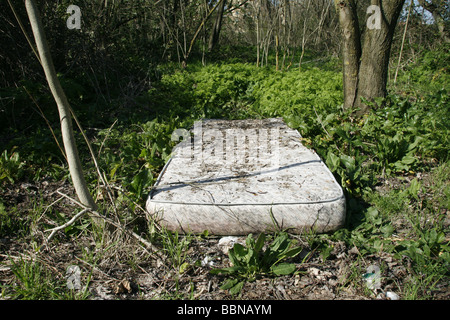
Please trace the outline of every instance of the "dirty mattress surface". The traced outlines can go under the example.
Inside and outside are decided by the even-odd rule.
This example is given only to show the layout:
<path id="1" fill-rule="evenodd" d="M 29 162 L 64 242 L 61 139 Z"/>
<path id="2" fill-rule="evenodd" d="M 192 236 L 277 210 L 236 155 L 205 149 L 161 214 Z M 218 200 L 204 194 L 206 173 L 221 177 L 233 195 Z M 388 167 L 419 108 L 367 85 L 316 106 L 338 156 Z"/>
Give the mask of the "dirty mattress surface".
<path id="1" fill-rule="evenodd" d="M 345 220 L 345 199 L 342 190 L 331 173 L 315 152 L 303 146 L 301 136 L 297 131 L 290 128 L 279 118 L 258 120 L 205 120 L 197 122 L 192 130 L 180 130 L 172 135 L 173 139 L 184 139 L 174 149 L 172 157 L 162 171 L 147 201 L 147 210 L 151 214 L 159 217 L 161 222 L 171 229 L 186 231 L 201 232 L 205 230 L 218 234 L 243 234 L 251 232 L 263 232 L 271 228 L 287 228 L 294 232 L 300 232 L 309 228 L 314 228 L 318 231 L 327 231 L 339 228 Z"/>

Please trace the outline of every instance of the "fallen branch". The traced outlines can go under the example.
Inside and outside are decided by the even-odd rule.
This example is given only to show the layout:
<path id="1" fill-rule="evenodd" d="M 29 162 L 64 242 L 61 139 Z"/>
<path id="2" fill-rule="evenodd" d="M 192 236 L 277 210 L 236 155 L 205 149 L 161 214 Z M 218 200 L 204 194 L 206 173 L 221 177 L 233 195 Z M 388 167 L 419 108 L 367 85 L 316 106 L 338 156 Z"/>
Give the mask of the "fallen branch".
<path id="1" fill-rule="evenodd" d="M 61 192 L 58 189 L 56 192 L 67 199 L 84 209 L 78 213 L 70 220 L 61 226 L 44 231 L 47 232 L 52 232 L 47 239 L 47 243 L 52 238 L 56 231 L 60 230 L 72 224 L 80 217 L 85 213 L 88 212 L 94 216 L 103 220 L 107 223 L 112 225 L 115 227 L 120 229 L 133 237 L 141 243 L 145 245 L 146 249 L 152 250 L 152 253 L 157 254 L 158 258 L 165 259 L 159 253 L 157 248 L 152 244 L 137 234 L 116 222 L 102 215 L 96 211 L 84 205 L 78 201 Z"/>
<path id="2" fill-rule="evenodd" d="M 81 216 L 86 212 L 90 210 L 86 208 L 87 209 L 84 209 L 78 213 L 70 220 L 61 226 L 46 230 L 43 232 L 50 232 L 51 230 L 51 233 L 47 239 L 47 242 L 49 242 L 53 237 L 56 232 L 67 227 L 71 225 Z"/>

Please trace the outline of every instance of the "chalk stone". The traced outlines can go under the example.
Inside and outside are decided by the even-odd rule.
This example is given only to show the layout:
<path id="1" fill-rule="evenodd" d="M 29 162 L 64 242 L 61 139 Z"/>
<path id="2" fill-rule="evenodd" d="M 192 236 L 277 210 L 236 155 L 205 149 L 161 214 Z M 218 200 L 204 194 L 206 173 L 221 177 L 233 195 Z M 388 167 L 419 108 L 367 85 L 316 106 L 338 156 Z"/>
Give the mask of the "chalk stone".
<path id="1" fill-rule="evenodd" d="M 161 172 L 147 200 L 146 207 L 150 215 L 170 230 L 187 233 L 187 232 L 200 233 L 208 229 L 209 234 L 222 235 L 241 235 L 279 230 L 286 230 L 292 233 L 301 233 L 312 229 L 318 232 L 326 232 L 335 230 L 343 226 L 346 212 L 344 192 L 332 174 L 317 154 L 304 146 L 299 132 L 290 128 L 279 118 L 258 120 L 203 120 L 195 123 L 194 128 L 189 131 L 179 131 L 184 138 L 174 149 L 171 157 Z"/>

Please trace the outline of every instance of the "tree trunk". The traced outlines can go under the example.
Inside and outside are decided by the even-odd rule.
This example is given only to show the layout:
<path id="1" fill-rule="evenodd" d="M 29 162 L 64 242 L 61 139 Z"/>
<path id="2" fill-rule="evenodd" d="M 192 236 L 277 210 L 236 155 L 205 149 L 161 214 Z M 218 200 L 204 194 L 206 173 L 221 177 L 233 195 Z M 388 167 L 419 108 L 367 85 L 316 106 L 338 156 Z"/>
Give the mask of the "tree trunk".
<path id="1" fill-rule="evenodd" d="M 97 207 L 88 189 L 83 173 L 73 132 L 72 123 L 72 119 L 70 111 L 70 106 L 63 90 L 57 77 L 39 13 L 34 0 L 26 0 L 25 3 L 27 12 L 30 22 L 41 62 L 48 83 L 58 108 L 60 118 L 62 135 L 65 150 L 68 163 L 69 169 L 76 193 L 81 203 L 87 207 L 95 210 Z"/>
<path id="2" fill-rule="evenodd" d="M 442 40 L 447 43 L 450 43 L 450 39 L 449 30 L 447 30 L 446 26 L 445 21 L 441 13 L 442 11 L 446 10 L 444 0 L 432 0 L 431 3 L 430 3 L 425 0 L 418 0 L 419 4 L 425 9 L 431 13 L 433 17 L 438 28 L 439 33 Z"/>
<path id="3" fill-rule="evenodd" d="M 361 53 L 360 30 L 357 15 L 357 8 L 354 0 L 342 1 L 336 0 L 336 3 L 339 15 L 339 19 L 342 30 L 343 42 L 342 46 L 343 62 L 343 76 L 344 106 L 345 109 L 353 108 L 357 95 L 358 77 Z"/>
<path id="4" fill-rule="evenodd" d="M 222 24 L 224 10 L 226 2 L 226 0 L 220 0 L 221 2 L 220 6 L 219 7 L 217 15 L 211 35 L 209 40 L 208 47 L 208 51 L 212 51 L 217 44 L 218 42 Z"/>
<path id="5" fill-rule="evenodd" d="M 388 76 L 389 59 L 390 59 L 392 41 L 396 25 L 400 14 L 404 4 L 405 0 L 388 0 L 384 1 L 378 0 L 371 0 L 372 4 L 380 6 L 381 12 L 381 28 L 370 29 L 366 27 L 364 38 L 364 42 L 359 73 L 359 80 L 357 90 L 357 95 L 354 107 L 359 110 L 356 115 L 361 115 L 368 112 L 368 106 L 361 101 L 361 98 L 372 100 L 377 97 L 386 97 L 387 91 L 386 91 Z"/>
<path id="6" fill-rule="evenodd" d="M 187 64 L 187 62 L 196 40 L 199 35 L 205 24 L 209 19 L 212 14 L 216 9 L 221 2 L 219 0 L 208 13 L 202 20 L 195 33 L 192 39 L 191 40 L 189 48 L 186 53 L 186 51 L 185 50 L 184 59 L 182 63 L 183 68 L 185 68 Z"/>
<path id="7" fill-rule="evenodd" d="M 362 47 L 361 42 L 361 33 L 358 26 L 359 24 L 356 9 L 356 0 L 335 0 L 336 8 L 338 10 L 343 39 L 343 73 L 344 95 L 344 108 L 351 109 L 356 109 L 356 115 L 360 116 L 368 112 L 370 108 L 362 101 L 362 97 L 372 102 L 376 97 L 385 97 L 388 75 L 388 68 L 392 41 L 397 21 L 403 7 L 405 0 L 371 0 L 371 7 L 374 11 L 368 10 L 369 18 L 366 24 L 364 35 L 364 43 Z"/>

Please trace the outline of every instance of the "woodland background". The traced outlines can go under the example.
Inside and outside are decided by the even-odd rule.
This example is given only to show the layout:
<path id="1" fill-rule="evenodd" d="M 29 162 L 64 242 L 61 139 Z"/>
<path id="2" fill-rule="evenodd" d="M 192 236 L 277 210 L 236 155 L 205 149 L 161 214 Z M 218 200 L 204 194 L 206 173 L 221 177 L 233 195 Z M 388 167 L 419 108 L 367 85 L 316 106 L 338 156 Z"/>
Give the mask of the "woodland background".
<path id="1" fill-rule="evenodd" d="M 82 209 L 67 197 L 76 198 L 63 154 L 58 113 L 41 67 L 23 33 L 32 35 L 23 1 L 10 0 L 0 2 L 0 286 L 2 299 L 230 299 L 383 299 L 390 290 L 403 299 L 448 299 L 450 166 L 448 162 L 450 113 L 449 104 L 449 3 L 442 0 L 405 1 L 394 35 L 388 74 L 387 97 L 367 102 L 371 109 L 359 119 L 343 107 L 342 36 L 334 0 L 279 0 L 37 1 L 58 76 L 73 109 L 97 157 L 97 167 L 78 127 L 73 123 L 86 180 L 107 225 L 100 227 L 86 214 L 58 232 L 48 242 L 48 230 L 64 224 Z M 347 195 L 348 220 L 345 228 L 331 234 L 289 235 L 288 245 L 302 248 L 295 257 L 284 257 L 297 267 L 291 275 L 273 275 L 263 265 L 246 265 L 238 273 L 211 274 L 211 264 L 203 263 L 207 256 L 216 268 L 228 266 L 229 257 L 218 248 L 218 239 L 210 235 L 183 235 L 164 230 L 143 208 L 149 191 L 174 146 L 170 133 L 179 128 L 188 128 L 200 118 L 246 119 L 282 116 L 287 124 L 301 133 L 304 144 L 316 150 L 335 175 Z M 67 28 L 67 7 L 73 3 L 82 8 L 81 30 Z M 368 288 L 365 281 L 370 264 L 381 267 L 382 287 L 377 289 Z M 81 267 L 81 290 L 66 287 L 68 266 Z M 361 28 L 365 26 L 366 9 L 373 1 L 357 1 Z M 264 241 L 288 241 L 281 232 L 267 235 Z M 246 247 L 254 247 L 256 242 L 248 241 Z"/>

